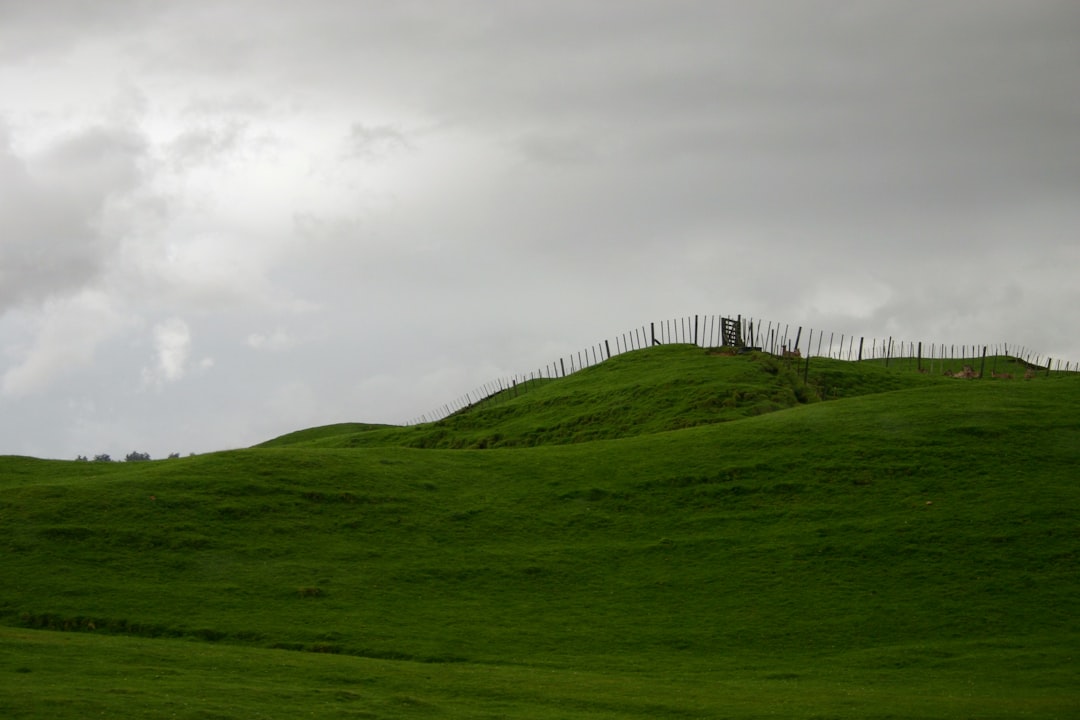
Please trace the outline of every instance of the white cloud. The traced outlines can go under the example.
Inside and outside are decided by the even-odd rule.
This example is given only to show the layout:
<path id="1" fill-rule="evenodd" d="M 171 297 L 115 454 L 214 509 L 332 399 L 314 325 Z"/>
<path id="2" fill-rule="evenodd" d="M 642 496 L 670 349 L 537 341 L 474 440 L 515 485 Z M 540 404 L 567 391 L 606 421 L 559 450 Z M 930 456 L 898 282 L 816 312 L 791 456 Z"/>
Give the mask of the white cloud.
<path id="1" fill-rule="evenodd" d="M 27 322 L 33 339 L 27 349 L 16 353 L 20 358 L 18 364 L 4 372 L 0 386 L 5 396 L 20 396 L 44 392 L 57 379 L 63 375 L 91 364 L 100 345 L 135 323 L 135 318 L 117 307 L 108 295 L 98 290 L 84 290 L 72 296 L 48 301 L 40 309 L 28 313 Z"/>
<path id="2" fill-rule="evenodd" d="M 257 333 L 253 333 L 248 336 L 246 341 L 249 347 L 258 350 L 283 351 L 291 348 L 296 344 L 296 340 L 286 331 L 279 327 L 269 334 Z"/>
<path id="3" fill-rule="evenodd" d="M 153 342 L 156 355 L 156 364 L 151 368 L 145 369 L 143 376 L 145 382 L 159 385 L 168 382 L 175 382 L 183 378 L 187 371 L 187 362 L 191 351 L 192 337 L 188 324 L 180 318 L 172 318 L 156 325 L 153 329 Z"/>

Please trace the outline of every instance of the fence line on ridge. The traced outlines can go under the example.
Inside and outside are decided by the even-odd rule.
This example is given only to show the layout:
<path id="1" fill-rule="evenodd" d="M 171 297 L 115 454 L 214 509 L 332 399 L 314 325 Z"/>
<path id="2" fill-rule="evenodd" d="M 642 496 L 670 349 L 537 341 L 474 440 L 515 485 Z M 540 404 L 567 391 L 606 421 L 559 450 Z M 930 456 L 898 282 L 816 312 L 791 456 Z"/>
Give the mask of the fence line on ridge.
<path id="1" fill-rule="evenodd" d="M 656 345 L 691 344 L 706 348 L 738 345 L 782 357 L 803 359 L 808 367 L 811 356 L 848 361 L 881 361 L 887 366 L 894 360 L 917 360 L 923 372 L 946 372 L 945 363 L 974 363 L 989 356 L 1004 356 L 1022 362 L 1028 369 L 1051 373 L 1054 359 L 1037 354 L 1026 347 L 1003 342 L 994 344 L 981 343 L 961 344 L 916 342 L 887 336 L 882 338 L 827 332 L 811 328 L 804 333 L 804 327 L 741 316 L 730 317 L 713 314 L 667 319 L 638 326 L 524 373 L 501 377 L 483 384 L 455 399 L 409 421 L 407 425 L 435 422 L 472 407 L 514 398 L 540 384 L 572 374 L 616 356 Z M 1056 372 L 1079 372 L 1080 363 L 1064 362 L 1058 357 Z M 925 370 L 921 367 L 924 362 L 930 366 Z"/>

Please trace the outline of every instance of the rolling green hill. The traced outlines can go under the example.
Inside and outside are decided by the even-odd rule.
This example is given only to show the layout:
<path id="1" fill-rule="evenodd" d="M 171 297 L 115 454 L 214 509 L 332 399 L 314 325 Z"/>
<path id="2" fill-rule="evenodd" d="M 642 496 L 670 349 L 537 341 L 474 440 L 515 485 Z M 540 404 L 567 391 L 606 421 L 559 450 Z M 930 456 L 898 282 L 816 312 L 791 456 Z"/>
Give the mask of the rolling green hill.
<path id="1" fill-rule="evenodd" d="M 856 364 L 815 358 L 807 366 L 762 355 L 723 356 L 690 346 L 665 346 L 629 353 L 564 378 L 513 389 L 435 424 L 406 427 L 337 425 L 293 433 L 255 448 L 149 463 L 79 463 L 0 457 L 0 716 L 7 717 L 576 717 L 1076 717 L 1080 712 L 1080 577 L 1077 573 L 1080 436 L 1080 376 L 1055 373 L 1026 380 L 963 380 L 919 373 L 906 362 Z"/>

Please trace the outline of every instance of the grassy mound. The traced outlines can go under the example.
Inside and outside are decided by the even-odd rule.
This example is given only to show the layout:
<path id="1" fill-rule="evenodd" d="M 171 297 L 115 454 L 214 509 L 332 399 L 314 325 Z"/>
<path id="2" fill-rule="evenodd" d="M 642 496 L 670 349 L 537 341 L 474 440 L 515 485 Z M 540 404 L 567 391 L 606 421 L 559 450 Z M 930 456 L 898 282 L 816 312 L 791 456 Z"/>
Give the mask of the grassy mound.
<path id="1" fill-rule="evenodd" d="M 868 363 L 853 370 L 851 363 L 815 357 L 812 373 L 806 373 L 801 359 L 780 359 L 766 353 L 737 354 L 687 345 L 665 345 L 616 356 L 605 362 L 557 380 L 533 380 L 498 393 L 439 422 L 405 428 L 342 424 L 293 433 L 264 443 L 261 447 L 351 448 L 388 446 L 454 449 L 525 447 L 630 437 L 741 419 L 817 401 L 933 384 L 942 378 L 892 370 Z"/>

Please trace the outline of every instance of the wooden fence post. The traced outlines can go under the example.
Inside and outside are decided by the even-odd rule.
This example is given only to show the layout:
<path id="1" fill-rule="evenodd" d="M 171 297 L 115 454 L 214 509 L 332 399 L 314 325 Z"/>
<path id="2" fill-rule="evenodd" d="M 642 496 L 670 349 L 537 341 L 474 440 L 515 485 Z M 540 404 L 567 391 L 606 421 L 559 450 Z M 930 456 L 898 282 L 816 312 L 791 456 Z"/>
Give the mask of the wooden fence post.
<path id="1" fill-rule="evenodd" d="M 650 325 L 651 337 L 651 345 L 655 345 L 658 344 L 656 340 L 655 331 L 655 323 L 651 321 Z"/>
<path id="2" fill-rule="evenodd" d="M 986 346 L 983 346 L 982 351 L 982 355 L 980 367 L 980 379 L 983 379 L 985 374 L 985 364 L 987 348 Z"/>
<path id="3" fill-rule="evenodd" d="M 918 341 L 917 362 L 917 370 L 921 372 L 922 370 L 922 363 L 921 365 L 922 357 L 922 341 Z"/>
<path id="4" fill-rule="evenodd" d="M 858 356 L 858 361 L 862 360 L 863 349 L 864 337 L 860 337 L 860 346 Z"/>

